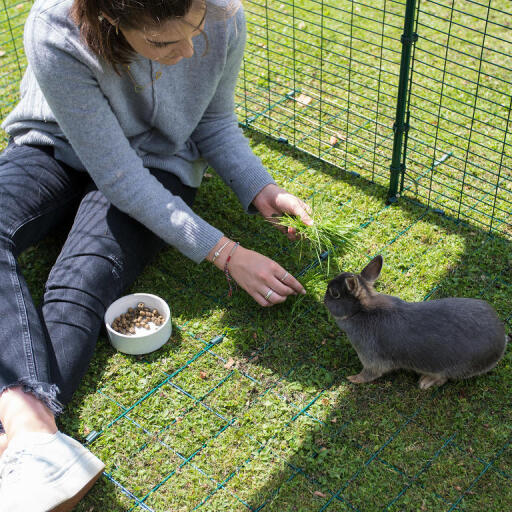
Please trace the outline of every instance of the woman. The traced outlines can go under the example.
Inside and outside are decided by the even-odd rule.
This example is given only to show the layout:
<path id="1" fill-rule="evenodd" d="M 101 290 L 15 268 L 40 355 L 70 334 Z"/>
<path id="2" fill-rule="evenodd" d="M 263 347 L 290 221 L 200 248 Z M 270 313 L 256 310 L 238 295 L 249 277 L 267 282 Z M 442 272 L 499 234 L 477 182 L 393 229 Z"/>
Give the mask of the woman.
<path id="1" fill-rule="evenodd" d="M 29 65 L 21 85 L 22 100 L 2 124 L 12 139 L 0 159 L 0 302 L 5 319 L 0 330 L 0 420 L 6 433 L 0 435 L 0 511 L 70 510 L 100 475 L 104 465 L 82 445 L 58 431 L 54 418 L 77 388 L 92 356 L 106 307 L 134 281 L 151 257 L 167 242 L 195 262 L 210 261 L 240 285 L 261 307 L 283 302 L 289 294 L 306 293 L 300 283 L 275 261 L 235 243 L 190 209 L 208 162 L 234 191 L 246 210 L 258 211 L 266 218 L 287 212 L 311 223 L 305 203 L 278 187 L 251 150 L 238 125 L 234 112 L 234 90 L 245 43 L 245 24 L 241 5 L 221 0 L 42 0 L 34 4 L 25 27 L 25 47 Z M 47 281 L 41 308 L 37 312 L 16 263 L 16 255 L 74 214 L 74 224 Z M 30 481 L 31 493 L 23 491 Z"/>

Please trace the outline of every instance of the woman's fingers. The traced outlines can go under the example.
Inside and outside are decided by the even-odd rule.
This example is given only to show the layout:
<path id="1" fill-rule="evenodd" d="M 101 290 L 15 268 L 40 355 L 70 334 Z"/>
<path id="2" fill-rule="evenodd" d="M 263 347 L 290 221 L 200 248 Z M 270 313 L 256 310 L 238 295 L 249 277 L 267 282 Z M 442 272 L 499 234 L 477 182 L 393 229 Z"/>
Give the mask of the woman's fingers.
<path id="1" fill-rule="evenodd" d="M 281 303 L 285 301 L 288 295 L 283 296 L 273 289 L 269 287 L 264 290 L 262 290 L 260 294 L 263 298 L 264 303 L 262 304 L 265 306 L 270 306 L 276 304 Z"/>
<path id="2" fill-rule="evenodd" d="M 299 209 L 298 207 L 296 215 L 298 215 L 303 223 L 307 225 L 313 225 L 313 221 L 311 217 L 310 218 L 311 211 L 310 207 L 306 203 L 300 202 Z"/>
<path id="3" fill-rule="evenodd" d="M 287 213 L 293 216 L 299 217 L 304 224 L 308 225 L 312 225 L 313 221 L 311 217 L 312 212 L 311 208 L 308 204 L 297 197 L 291 194 L 287 193 L 285 197 L 280 202 L 279 208 L 283 213 Z"/>
<path id="4" fill-rule="evenodd" d="M 288 296 L 294 294 L 305 293 L 305 289 L 293 276 L 274 261 L 254 251 L 248 250 L 241 247 L 235 252 L 230 264 L 229 270 L 232 276 L 238 283 L 256 302 L 262 306 L 268 306 L 284 302 Z"/>
<path id="5" fill-rule="evenodd" d="M 274 274 L 274 276 L 278 281 L 279 283 L 287 288 L 292 290 L 292 293 L 301 294 L 305 294 L 306 291 L 302 284 L 292 275 L 285 270 L 286 269 L 281 269 L 281 272 L 277 275 Z"/>
<path id="6" fill-rule="evenodd" d="M 255 294 L 250 293 L 251 297 L 261 306 L 264 307 L 268 307 L 272 305 L 272 303 L 271 303 L 265 299 L 263 295 L 259 293 L 255 293 Z"/>
<path id="7" fill-rule="evenodd" d="M 288 296 L 306 293 L 304 287 L 293 276 L 283 269 L 281 273 L 272 277 L 268 287 L 261 290 L 260 293 L 263 297 L 267 305 L 277 304 L 285 301 Z"/>
<path id="8" fill-rule="evenodd" d="M 314 220 L 310 217 L 311 209 L 309 205 L 293 195 L 286 193 L 284 198 L 280 202 L 280 214 L 272 214 L 281 216 L 283 214 L 287 214 L 298 218 L 306 225 L 314 225 Z M 293 227 L 276 224 L 274 220 L 274 225 L 287 236 L 289 240 L 294 241 L 298 239 L 297 230 Z"/>

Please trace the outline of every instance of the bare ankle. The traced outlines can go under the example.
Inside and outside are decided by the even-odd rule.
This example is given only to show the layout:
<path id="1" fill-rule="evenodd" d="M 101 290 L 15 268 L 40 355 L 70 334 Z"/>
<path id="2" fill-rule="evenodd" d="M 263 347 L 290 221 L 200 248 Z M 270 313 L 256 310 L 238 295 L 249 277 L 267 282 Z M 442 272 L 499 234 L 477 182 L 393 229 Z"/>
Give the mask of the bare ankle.
<path id="1" fill-rule="evenodd" d="M 24 391 L 18 387 L 14 387 L 6 390 L 0 395 L 0 420 L 10 441 L 21 432 L 40 432 L 53 434 L 58 430 L 55 421 L 54 415 L 45 404 L 30 393 Z"/>

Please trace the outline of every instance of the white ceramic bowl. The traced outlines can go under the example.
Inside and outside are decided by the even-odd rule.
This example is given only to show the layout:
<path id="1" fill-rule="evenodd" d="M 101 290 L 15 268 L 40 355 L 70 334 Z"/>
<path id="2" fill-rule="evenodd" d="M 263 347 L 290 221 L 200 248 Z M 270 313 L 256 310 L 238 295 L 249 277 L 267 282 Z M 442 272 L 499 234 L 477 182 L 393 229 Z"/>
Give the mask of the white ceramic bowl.
<path id="1" fill-rule="evenodd" d="M 155 295 L 144 293 L 136 293 L 121 297 L 111 304 L 105 312 L 104 319 L 107 332 L 111 343 L 118 351 L 131 355 L 146 354 L 154 351 L 162 346 L 169 340 L 172 330 L 172 326 L 170 309 L 167 303 L 161 298 Z M 134 308 L 142 301 L 147 307 L 157 309 L 164 318 L 164 323 L 157 327 L 146 332 L 138 328 L 136 333 L 132 335 L 128 335 L 122 334 L 114 330 L 111 325 L 115 318 L 122 314 L 127 312 L 130 307 Z"/>

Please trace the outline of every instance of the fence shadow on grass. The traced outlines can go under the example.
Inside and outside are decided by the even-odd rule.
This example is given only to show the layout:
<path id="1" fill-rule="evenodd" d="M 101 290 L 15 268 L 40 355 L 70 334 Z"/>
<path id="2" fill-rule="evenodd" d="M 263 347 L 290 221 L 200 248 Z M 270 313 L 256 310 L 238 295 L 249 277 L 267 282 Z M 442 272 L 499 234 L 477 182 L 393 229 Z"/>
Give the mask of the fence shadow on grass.
<path id="1" fill-rule="evenodd" d="M 253 376 L 272 374 L 262 385 L 261 394 L 244 414 L 252 415 L 257 429 L 259 420 L 263 431 L 267 430 L 265 410 L 258 405 L 271 394 L 285 404 L 279 427 L 268 437 L 256 435 L 258 446 L 254 453 L 223 485 L 250 510 L 295 511 L 332 510 L 453 510 L 504 509 L 512 507 L 510 446 L 512 434 L 508 426 L 512 417 L 508 395 L 512 357 L 509 351 L 496 369 L 487 375 L 466 381 L 449 383 L 439 390 L 419 391 L 416 375 L 397 371 L 371 384 L 356 386 L 346 381 L 345 376 L 359 371 L 360 365 L 355 352 L 327 314 L 318 295 L 304 302 L 301 312 L 291 326 L 282 329 L 291 308 L 285 305 L 253 313 L 240 304 L 227 309 L 222 321 L 227 325 L 238 325 L 252 317 L 250 326 L 228 333 L 241 361 L 238 370 Z M 340 180 L 381 198 L 381 212 L 369 212 L 362 224 L 363 254 L 344 258 L 344 270 L 361 270 L 361 263 L 378 253 L 384 253 L 385 263 L 382 278 L 377 287 L 381 292 L 399 295 L 406 300 L 420 300 L 454 296 L 483 298 L 493 304 L 512 332 L 512 258 L 510 241 L 454 221 L 406 200 L 392 207 L 384 205 L 385 190 L 376 185 L 369 185 L 324 164 L 317 164 L 323 171 Z M 384 217 L 393 228 L 389 233 L 371 224 Z M 288 260 L 282 251 L 274 258 Z M 421 247 L 414 252 L 410 246 L 415 244 Z"/>

